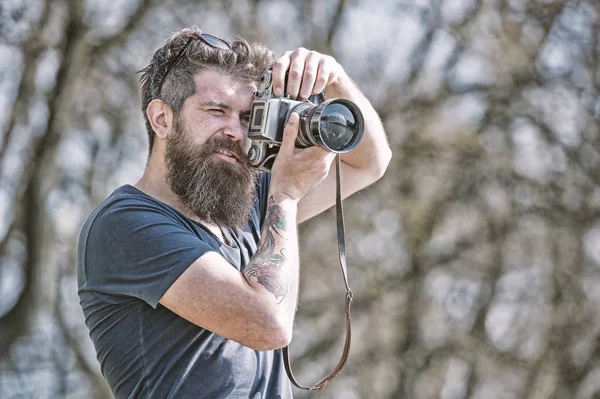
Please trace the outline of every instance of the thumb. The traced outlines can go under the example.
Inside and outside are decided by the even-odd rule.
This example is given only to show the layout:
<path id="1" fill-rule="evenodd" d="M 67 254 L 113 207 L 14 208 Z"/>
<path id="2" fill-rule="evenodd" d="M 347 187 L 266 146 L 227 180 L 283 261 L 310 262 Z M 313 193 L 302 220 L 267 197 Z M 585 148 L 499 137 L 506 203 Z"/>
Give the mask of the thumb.
<path id="1" fill-rule="evenodd" d="M 283 132 L 283 137 L 281 146 L 280 151 L 282 150 L 287 153 L 293 153 L 295 148 L 295 143 L 298 132 L 299 126 L 299 115 L 294 112 L 290 115 Z"/>

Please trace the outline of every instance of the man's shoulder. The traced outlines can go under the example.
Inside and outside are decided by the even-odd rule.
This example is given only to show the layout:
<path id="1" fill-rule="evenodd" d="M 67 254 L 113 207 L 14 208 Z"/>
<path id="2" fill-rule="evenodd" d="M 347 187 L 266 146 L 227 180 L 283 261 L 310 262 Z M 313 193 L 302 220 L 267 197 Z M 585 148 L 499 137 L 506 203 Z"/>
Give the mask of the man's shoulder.
<path id="1" fill-rule="evenodd" d="M 157 200 L 140 190 L 131 185 L 127 184 L 119 187 L 112 192 L 97 208 L 96 211 L 101 211 L 115 207 L 129 207 L 133 205 L 139 205 L 151 207 L 161 207 L 161 203 Z"/>
<path id="2" fill-rule="evenodd" d="M 120 218 L 129 213 L 147 213 L 158 212 L 162 213 L 177 212 L 173 208 L 161 202 L 130 185 L 124 185 L 114 190 L 105 200 L 101 202 L 88 218 L 86 224 L 92 223 L 99 218 Z"/>
<path id="3" fill-rule="evenodd" d="M 170 222 L 179 222 L 182 217 L 177 211 L 130 185 L 124 185 L 115 190 L 91 212 L 81 228 L 80 235 L 80 242 L 87 242 L 90 236 L 105 236 L 105 234 L 126 234 L 131 233 L 139 227 L 152 223 L 159 223 L 166 220 Z"/>
<path id="4" fill-rule="evenodd" d="M 78 239 L 78 271 L 80 288 L 90 282 L 90 270 L 95 275 L 96 283 L 109 274 L 123 273 L 122 267 L 128 267 L 137 270 L 149 258 L 161 257 L 166 262 L 174 256 L 180 254 L 177 249 L 198 247 L 197 242 L 200 238 L 189 221 L 180 213 L 173 208 L 146 194 L 132 186 L 122 186 L 109 195 L 89 216 L 83 225 Z M 198 257 L 196 252 L 190 250 L 192 261 Z M 104 287 L 105 292 L 110 292 L 108 288 Z M 157 260 L 155 265 L 162 265 Z"/>

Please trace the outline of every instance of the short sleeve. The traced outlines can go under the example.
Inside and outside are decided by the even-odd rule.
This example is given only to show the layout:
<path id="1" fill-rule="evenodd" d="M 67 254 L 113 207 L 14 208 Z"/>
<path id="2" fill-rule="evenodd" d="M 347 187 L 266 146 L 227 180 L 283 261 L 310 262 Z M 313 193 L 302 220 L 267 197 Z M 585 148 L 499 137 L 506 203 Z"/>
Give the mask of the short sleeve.
<path id="1" fill-rule="evenodd" d="M 193 262 L 205 253 L 214 249 L 201 239 L 183 220 L 173 213 L 150 200 L 146 200 L 133 197 L 125 197 L 116 200 L 102 208 L 84 227 L 80 241 L 81 250 L 85 280 L 85 288 L 97 292 L 117 296 L 137 297 L 155 308 L 166 291 Z"/>

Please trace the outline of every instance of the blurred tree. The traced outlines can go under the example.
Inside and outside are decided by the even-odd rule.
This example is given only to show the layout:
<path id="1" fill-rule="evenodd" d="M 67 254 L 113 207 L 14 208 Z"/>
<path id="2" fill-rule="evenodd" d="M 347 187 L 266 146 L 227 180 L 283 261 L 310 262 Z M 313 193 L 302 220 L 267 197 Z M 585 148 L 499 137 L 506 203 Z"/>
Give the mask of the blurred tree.
<path id="1" fill-rule="evenodd" d="M 277 54 L 300 45 L 335 55 L 377 107 L 386 125 L 395 155 L 388 174 L 380 182 L 345 202 L 350 282 L 355 293 L 353 305 L 354 338 L 349 365 L 321 394 L 296 393 L 298 397 L 491 399 L 500 398 L 592 398 L 600 396 L 600 360 L 597 345 L 600 334 L 600 134 L 600 5 L 597 1 L 536 0 L 294 1 L 58 0 L 3 0 L 0 4 L 0 396 L 42 398 L 111 397 L 101 375 L 79 308 L 75 280 L 75 244 L 81 223 L 96 205 L 120 184 L 135 182 L 142 172 L 147 151 L 136 75 L 169 33 L 194 23 L 207 31 L 230 39 L 237 35 L 266 42 Z M 343 341 L 343 288 L 337 264 L 333 211 L 301 225 L 303 282 L 292 352 L 299 381 L 311 383 L 335 366 Z"/>

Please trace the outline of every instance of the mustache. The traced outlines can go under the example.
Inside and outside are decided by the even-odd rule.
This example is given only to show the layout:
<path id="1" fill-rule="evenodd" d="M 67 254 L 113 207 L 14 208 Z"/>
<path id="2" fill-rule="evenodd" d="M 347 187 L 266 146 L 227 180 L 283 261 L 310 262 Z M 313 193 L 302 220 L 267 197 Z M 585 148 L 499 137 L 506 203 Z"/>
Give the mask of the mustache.
<path id="1" fill-rule="evenodd" d="M 236 142 L 230 139 L 222 137 L 214 137 L 209 140 L 205 145 L 205 153 L 213 153 L 217 150 L 225 150 L 230 152 L 235 155 L 238 160 L 243 163 L 248 163 L 247 155 L 242 149 L 240 145 Z"/>

